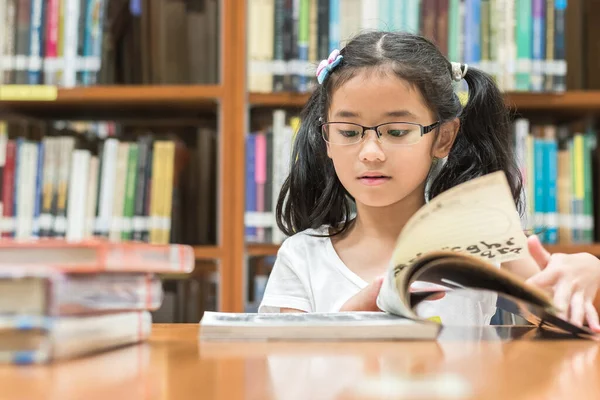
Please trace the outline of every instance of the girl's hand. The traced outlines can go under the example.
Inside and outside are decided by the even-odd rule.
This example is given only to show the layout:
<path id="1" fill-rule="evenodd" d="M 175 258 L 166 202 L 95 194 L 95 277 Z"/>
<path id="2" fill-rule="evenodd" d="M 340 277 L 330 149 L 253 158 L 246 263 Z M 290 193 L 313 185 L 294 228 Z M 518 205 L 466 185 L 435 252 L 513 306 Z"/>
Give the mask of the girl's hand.
<path id="1" fill-rule="evenodd" d="M 383 282 L 383 277 L 379 277 L 344 303 L 340 310 L 341 312 L 352 311 L 382 311 L 377 307 L 376 300 Z"/>
<path id="2" fill-rule="evenodd" d="M 552 289 L 555 306 L 561 310 L 561 316 L 576 325 L 582 326 L 585 318 L 591 330 L 600 332 L 599 316 L 594 304 L 600 284 L 600 260 L 589 253 L 572 254 L 572 255 L 559 253 L 551 254 L 544 248 L 536 236 L 531 236 L 528 240 L 528 246 L 530 253 L 542 271 L 529 278 L 527 282 L 544 289 Z"/>
<path id="3" fill-rule="evenodd" d="M 379 277 L 355 295 L 353 296 L 340 308 L 340 312 L 357 311 L 381 311 L 377 306 L 376 301 L 383 282 L 384 277 Z M 444 292 L 440 292 L 440 293 L 429 298 L 426 300 L 437 300 L 443 298 L 445 294 Z"/>

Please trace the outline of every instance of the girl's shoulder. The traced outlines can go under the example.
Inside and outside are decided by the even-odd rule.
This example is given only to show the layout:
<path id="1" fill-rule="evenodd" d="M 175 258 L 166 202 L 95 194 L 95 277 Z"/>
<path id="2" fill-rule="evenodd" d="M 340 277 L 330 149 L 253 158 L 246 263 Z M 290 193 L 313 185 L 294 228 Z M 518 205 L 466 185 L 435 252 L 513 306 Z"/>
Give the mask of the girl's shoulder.
<path id="1" fill-rule="evenodd" d="M 314 252 L 321 252 L 330 241 L 330 238 L 326 236 L 329 230 L 328 226 L 325 225 L 318 228 L 311 228 L 297 233 L 285 239 L 282 244 L 278 253 L 278 256 L 292 254 L 300 255 L 302 254 L 306 255 L 307 252 L 313 253 Z"/>

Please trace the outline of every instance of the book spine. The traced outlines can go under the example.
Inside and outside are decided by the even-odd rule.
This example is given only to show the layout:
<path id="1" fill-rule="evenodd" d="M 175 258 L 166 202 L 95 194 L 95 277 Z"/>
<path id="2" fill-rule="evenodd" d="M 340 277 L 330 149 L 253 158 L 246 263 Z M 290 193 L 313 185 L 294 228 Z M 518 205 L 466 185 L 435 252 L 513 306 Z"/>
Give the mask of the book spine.
<path id="1" fill-rule="evenodd" d="M 56 163 L 59 158 L 57 154 L 58 148 L 58 138 L 52 137 L 44 137 L 43 141 L 44 149 L 43 185 L 42 194 L 42 204 L 39 222 L 40 236 L 45 237 L 51 236 L 53 223 L 53 202 L 55 190 L 56 170 Z"/>
<path id="2" fill-rule="evenodd" d="M 85 238 L 89 239 L 94 236 L 96 209 L 97 209 L 99 177 L 99 158 L 96 156 L 91 156 L 89 166 L 89 175 L 87 183 L 87 193 L 86 216 Z"/>
<path id="3" fill-rule="evenodd" d="M 6 47 L 5 43 L 7 34 L 6 27 L 8 24 L 6 13 L 7 11 L 7 0 L 0 0 L 0 85 L 9 82 L 4 82 L 5 72 L 9 67 L 5 65 L 9 57 L 6 51 Z"/>
<path id="4" fill-rule="evenodd" d="M 256 195 L 257 189 L 255 181 L 256 160 L 255 155 L 255 144 L 256 138 L 253 133 L 246 136 L 246 184 L 245 188 L 246 202 L 246 213 L 248 214 L 257 210 L 256 205 Z M 246 223 L 245 231 L 246 241 L 252 242 L 257 240 L 257 232 L 256 227 L 249 225 L 251 224 Z"/>
<path id="5" fill-rule="evenodd" d="M 481 22 L 480 23 L 480 49 L 481 57 L 479 67 L 486 72 L 491 73 L 490 68 L 492 62 L 496 59 L 495 54 L 496 42 L 495 44 L 496 36 L 496 23 L 493 17 L 496 0 L 481 0 L 480 7 Z"/>
<path id="6" fill-rule="evenodd" d="M 468 65 L 476 67 L 479 65 L 481 58 L 481 45 L 480 41 L 481 35 L 480 31 L 481 11 L 481 0 L 466 0 L 465 7 L 465 33 L 466 41 L 465 45 L 464 62 L 470 64 Z"/>
<path id="7" fill-rule="evenodd" d="M 9 140 L 7 144 L 6 158 L 6 162 L 3 173 L 3 187 L 2 191 L 3 205 L 3 215 L 2 238 L 9 238 L 13 236 L 15 219 L 14 209 L 15 181 L 15 167 L 17 155 L 17 148 L 15 140 Z"/>
<path id="8" fill-rule="evenodd" d="M 172 212 L 173 198 L 175 155 L 175 144 L 173 141 L 169 141 L 164 144 L 163 152 L 164 164 L 164 185 L 162 211 L 160 217 L 160 224 L 159 228 L 160 232 L 159 244 L 168 244 L 171 234 Z"/>
<path id="9" fill-rule="evenodd" d="M 546 183 L 548 192 L 546 198 L 547 202 L 546 209 L 547 230 L 546 241 L 549 244 L 554 244 L 558 243 L 558 227 L 557 204 L 557 177 L 558 171 L 557 160 L 558 156 L 557 151 L 557 143 L 555 138 L 547 140 L 546 145 L 546 174 Z"/>
<path id="10" fill-rule="evenodd" d="M 28 61 L 30 38 L 31 14 L 31 0 L 18 0 L 16 11 L 17 12 L 16 19 L 15 56 L 14 60 L 15 80 L 15 84 L 27 84 L 28 78 Z"/>
<path id="11" fill-rule="evenodd" d="M 406 19 L 407 23 L 406 24 L 406 28 L 407 32 L 416 34 L 420 32 L 421 26 L 421 22 L 419 18 L 420 12 L 420 0 L 406 0 L 406 15 L 407 15 Z"/>
<path id="12" fill-rule="evenodd" d="M 543 61 L 545 52 L 545 37 L 544 30 L 545 22 L 544 9 L 545 11 L 544 2 L 546 0 L 532 0 L 532 9 L 533 23 L 532 28 L 533 32 L 532 51 L 532 68 L 530 77 L 531 81 L 531 85 L 530 90 L 535 91 L 542 91 L 543 87 L 544 71 L 544 65 Z"/>
<path id="13" fill-rule="evenodd" d="M 448 58 L 453 62 L 461 62 L 460 43 L 461 28 L 462 22 L 460 12 L 460 6 L 461 0 L 450 0 L 449 7 L 448 30 Z"/>
<path id="14" fill-rule="evenodd" d="M 115 186 L 118 144 L 118 139 L 111 138 L 104 141 L 101 165 L 100 188 L 100 193 L 98 201 L 98 214 L 96 228 L 97 234 L 102 237 L 108 237 L 109 234 L 113 210 L 113 198 L 115 195 Z"/>
<path id="15" fill-rule="evenodd" d="M 148 158 L 148 140 L 145 138 L 141 138 L 138 142 L 138 154 L 136 178 L 135 201 L 133 223 L 133 230 L 132 239 L 138 241 L 143 241 L 143 236 L 145 219 L 144 212 L 144 207 L 146 195 L 146 173 Z"/>
<path id="16" fill-rule="evenodd" d="M 123 209 L 125 197 L 125 189 L 127 173 L 127 167 L 129 155 L 129 143 L 125 142 L 120 142 L 118 146 L 115 185 L 112 212 L 110 232 L 109 239 L 113 241 L 120 241 L 123 227 Z"/>
<path id="17" fill-rule="evenodd" d="M 335 49 L 339 49 L 340 43 L 340 0 L 329 0 L 329 53 Z"/>
<path id="18" fill-rule="evenodd" d="M 62 275 L 62 279 L 56 279 L 48 296 L 53 310 L 52 316 L 62 316 L 89 315 L 99 313 L 130 311 L 155 310 L 159 308 L 161 304 L 163 293 L 160 278 L 144 273 L 115 274 L 109 273 L 101 273 L 99 274 L 69 274 Z"/>
<path id="19" fill-rule="evenodd" d="M 60 0 L 48 0 L 46 15 L 45 34 L 44 74 L 46 83 L 51 84 L 55 82 L 55 72 L 57 68 L 58 42 L 59 16 Z"/>
<path id="20" fill-rule="evenodd" d="M 149 143 L 147 150 L 147 155 L 146 168 L 144 173 L 145 179 L 145 185 L 144 204 L 143 213 L 144 219 L 142 235 L 142 239 L 145 243 L 150 241 L 150 232 L 151 226 L 150 215 L 152 195 L 153 182 L 153 178 L 152 171 L 153 173 L 154 155 L 154 147 L 152 143 Z"/>
<path id="21" fill-rule="evenodd" d="M 137 171 L 137 162 L 139 150 L 137 143 L 129 143 L 129 149 L 127 169 L 127 176 L 125 186 L 125 199 L 123 211 L 123 230 L 121 236 L 121 240 L 131 240 L 133 236 L 133 220 L 135 204 L 136 177 Z"/>
<path id="22" fill-rule="evenodd" d="M 448 30 L 449 20 L 449 0 L 437 0 L 436 19 L 436 24 L 435 22 L 436 30 L 436 40 L 438 44 L 440 50 L 444 56 L 448 57 L 448 46 L 449 34 Z"/>
<path id="23" fill-rule="evenodd" d="M 28 84 L 37 84 L 41 83 L 41 76 L 43 52 L 43 32 L 44 4 L 43 0 L 31 0 L 31 16 L 29 50 L 28 80 Z"/>
<path id="24" fill-rule="evenodd" d="M 554 56 L 555 46 L 554 42 L 555 34 L 555 22 L 554 18 L 555 14 L 554 6 L 555 0 L 546 0 L 545 23 L 545 60 L 543 72 L 544 78 L 544 91 L 552 91 L 553 87 L 554 73 Z"/>
<path id="25" fill-rule="evenodd" d="M 593 176 L 592 155 L 596 148 L 596 133 L 593 131 L 588 131 L 584 136 L 584 182 L 583 205 L 583 213 L 584 217 L 583 230 L 583 238 L 584 242 L 589 244 L 594 242 L 594 213 L 593 182 Z"/>
<path id="26" fill-rule="evenodd" d="M 58 237 L 65 237 L 66 235 L 67 217 L 67 203 L 69 178 L 71 167 L 71 159 L 75 141 L 73 137 L 64 136 L 59 139 L 59 151 L 60 157 L 58 161 L 57 186 L 57 195 L 56 214 L 54 219 L 53 232 L 53 236 Z"/>
<path id="27" fill-rule="evenodd" d="M 20 137 L 16 139 L 16 147 L 14 183 L 13 212 L 14 218 L 14 222 L 12 236 L 13 237 L 19 238 L 18 227 L 22 225 L 20 221 L 22 212 L 20 209 L 20 204 L 25 186 L 22 175 L 24 170 L 25 151 L 24 150 L 24 139 Z"/>
<path id="28" fill-rule="evenodd" d="M 86 180 L 89 176 L 90 152 L 86 150 L 73 150 L 71 158 L 72 158 L 70 172 L 68 188 L 68 197 L 67 220 L 66 238 L 70 241 L 82 241 L 85 237 L 86 208 L 87 198 L 86 188 L 87 190 Z"/>
<path id="29" fill-rule="evenodd" d="M 567 143 L 561 146 L 559 142 L 559 147 L 557 164 L 558 166 L 557 185 L 557 191 L 558 211 L 559 215 L 558 220 L 559 224 L 558 241 L 561 244 L 570 244 L 571 242 L 570 220 L 571 208 L 570 197 L 571 189 L 570 156 Z"/>
<path id="30" fill-rule="evenodd" d="M 532 0 L 517 0 L 516 22 L 517 60 L 516 89 L 520 91 L 527 91 L 530 87 L 530 82 L 532 47 Z"/>
<path id="31" fill-rule="evenodd" d="M 567 72 L 566 49 L 566 16 L 567 0 L 555 0 L 555 14 L 554 61 L 555 65 L 552 89 L 558 92 L 562 92 L 566 91 L 566 78 Z"/>
<path id="32" fill-rule="evenodd" d="M 544 175 L 545 171 L 544 164 L 545 147 L 542 139 L 535 137 L 534 139 L 535 175 L 535 208 L 534 212 L 535 228 L 536 231 L 545 231 L 544 227 L 545 219 L 545 194 Z M 545 233 L 540 235 L 540 240 L 545 241 Z"/>
<path id="33" fill-rule="evenodd" d="M 284 41 L 285 19 L 284 0 L 275 0 L 274 7 L 274 26 L 273 49 L 273 91 L 276 92 L 284 91 L 285 60 L 284 53 Z"/>
<path id="34" fill-rule="evenodd" d="M 78 47 L 79 31 L 78 29 L 80 17 L 80 0 L 64 0 L 65 13 L 64 24 L 64 32 L 63 36 L 64 44 L 63 50 L 64 54 L 63 57 L 64 67 L 62 79 L 63 86 L 68 87 L 72 87 L 76 85 L 76 74 L 78 62 Z"/>
<path id="35" fill-rule="evenodd" d="M 149 336 L 151 331 L 151 316 L 148 311 L 130 312 L 73 318 L 65 317 L 56 317 L 47 319 L 45 326 L 51 326 L 51 334 L 52 340 L 48 340 L 45 344 L 35 350 L 15 351 L 9 356 L 9 363 L 22 365 L 47 363 L 53 361 L 70 359 L 146 340 Z"/>
<path id="36" fill-rule="evenodd" d="M 5 189 L 4 184 L 4 172 L 6 168 L 7 156 L 8 135 L 7 126 L 6 122 L 0 121 L 0 237 L 2 236 L 4 229 L 4 193 Z"/>
<path id="37" fill-rule="evenodd" d="M 573 140 L 573 167 L 574 189 L 573 209 L 574 215 L 574 243 L 584 243 L 584 225 L 585 227 L 583 208 L 585 188 L 584 187 L 585 172 L 584 161 L 584 155 L 585 151 L 584 147 L 584 137 L 582 133 L 575 133 Z"/>
<path id="38" fill-rule="evenodd" d="M 44 175 L 45 151 L 45 144 L 43 141 L 37 144 L 38 148 L 38 153 L 36 169 L 36 174 L 34 204 L 34 214 L 32 236 L 36 238 L 40 236 L 40 219 L 42 210 L 43 186 Z"/>

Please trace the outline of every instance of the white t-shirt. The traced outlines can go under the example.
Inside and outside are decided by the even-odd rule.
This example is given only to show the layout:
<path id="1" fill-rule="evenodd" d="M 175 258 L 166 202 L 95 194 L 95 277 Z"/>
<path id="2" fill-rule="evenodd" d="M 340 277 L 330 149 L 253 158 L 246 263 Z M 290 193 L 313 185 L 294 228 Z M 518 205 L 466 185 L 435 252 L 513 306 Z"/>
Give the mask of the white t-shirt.
<path id="1" fill-rule="evenodd" d="M 279 250 L 277 258 L 267 284 L 259 312 L 279 312 L 280 308 L 292 308 L 308 312 L 337 312 L 347 300 L 369 284 L 349 269 L 339 257 L 330 239 L 312 236 L 311 234 L 322 234 L 328 231 L 326 227 L 316 230 L 306 230 L 286 239 Z M 488 325 L 496 310 L 497 295 L 491 292 L 465 291 L 448 292 L 441 300 L 423 302 L 416 307 L 417 314 L 422 317 L 439 317 L 443 325 Z M 423 282 L 415 282 L 413 287 L 423 287 L 431 284 Z"/>

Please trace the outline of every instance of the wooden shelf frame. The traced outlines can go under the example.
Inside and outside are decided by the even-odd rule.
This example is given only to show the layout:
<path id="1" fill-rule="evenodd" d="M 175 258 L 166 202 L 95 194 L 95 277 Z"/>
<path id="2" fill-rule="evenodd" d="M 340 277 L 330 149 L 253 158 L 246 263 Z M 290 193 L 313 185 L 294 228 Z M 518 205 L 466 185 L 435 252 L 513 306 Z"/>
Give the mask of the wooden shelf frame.
<path id="1" fill-rule="evenodd" d="M 570 92 L 558 93 L 508 92 L 504 94 L 506 104 L 512 109 L 526 113 L 541 112 L 549 112 L 563 114 L 579 115 L 587 113 L 596 113 L 600 112 L 600 91 L 568 91 Z M 296 93 L 279 92 L 275 93 L 249 93 L 248 100 L 250 106 L 256 108 L 302 108 L 309 98 L 310 94 L 306 93 Z"/>
<path id="2" fill-rule="evenodd" d="M 58 88 L 56 99 L 48 100 L 41 99 L 32 101 L 8 100 L 0 100 L 0 115 L 9 117 L 25 115 L 29 117 L 44 119 L 70 119 L 91 120 L 110 119 L 114 120 L 138 118 L 151 119 L 168 119 L 197 118 L 207 114 L 213 115 L 217 112 L 218 106 L 224 97 L 224 89 L 222 85 L 193 85 L 189 86 L 177 85 L 116 85 L 110 86 Z"/>

